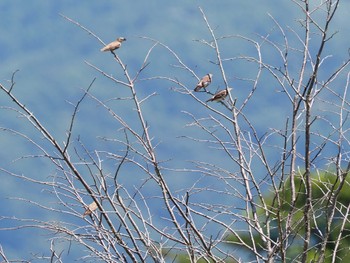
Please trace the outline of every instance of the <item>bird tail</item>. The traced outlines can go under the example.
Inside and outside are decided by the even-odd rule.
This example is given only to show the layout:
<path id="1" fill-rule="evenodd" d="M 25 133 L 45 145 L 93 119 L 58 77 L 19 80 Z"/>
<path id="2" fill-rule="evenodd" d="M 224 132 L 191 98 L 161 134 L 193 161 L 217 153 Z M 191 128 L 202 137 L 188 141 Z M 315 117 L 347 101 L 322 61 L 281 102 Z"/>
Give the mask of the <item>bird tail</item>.
<path id="1" fill-rule="evenodd" d="M 200 86 L 196 86 L 194 90 L 196 92 L 197 92 L 203 87 Z"/>
<path id="2" fill-rule="evenodd" d="M 107 47 L 104 47 L 99 50 L 102 52 L 107 51 Z"/>
<path id="3" fill-rule="evenodd" d="M 92 213 L 90 209 L 88 209 L 84 212 L 83 217 L 84 217 L 91 214 Z"/>
<path id="4" fill-rule="evenodd" d="M 206 100 L 206 102 L 210 102 L 213 101 L 213 98 L 209 98 L 211 99 Z"/>

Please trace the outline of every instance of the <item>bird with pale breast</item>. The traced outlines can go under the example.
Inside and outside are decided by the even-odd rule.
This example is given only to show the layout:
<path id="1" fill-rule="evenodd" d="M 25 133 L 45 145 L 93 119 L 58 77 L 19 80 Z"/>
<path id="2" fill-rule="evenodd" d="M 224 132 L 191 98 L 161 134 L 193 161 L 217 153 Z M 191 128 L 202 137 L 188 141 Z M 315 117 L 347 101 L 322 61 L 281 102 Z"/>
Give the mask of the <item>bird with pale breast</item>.
<path id="1" fill-rule="evenodd" d="M 226 97 L 227 96 L 229 91 L 233 89 L 231 88 L 226 88 L 228 89 L 221 90 L 219 91 L 215 94 L 209 99 L 205 102 L 215 101 L 216 102 L 223 101 Z"/>
<path id="2" fill-rule="evenodd" d="M 118 38 L 114 41 L 108 44 L 100 50 L 103 52 L 108 51 L 113 51 L 121 47 L 123 41 L 126 41 L 126 38 L 122 37 L 120 37 Z"/>
<path id="3" fill-rule="evenodd" d="M 211 83 L 213 75 L 209 73 L 207 74 L 199 81 L 194 90 L 196 92 L 198 92 L 200 89 L 205 88 Z"/>
<path id="4" fill-rule="evenodd" d="M 92 214 L 92 212 L 96 210 L 98 207 L 96 203 L 97 202 L 91 202 L 93 203 L 89 204 L 83 215 L 84 218 L 86 216 Z"/>

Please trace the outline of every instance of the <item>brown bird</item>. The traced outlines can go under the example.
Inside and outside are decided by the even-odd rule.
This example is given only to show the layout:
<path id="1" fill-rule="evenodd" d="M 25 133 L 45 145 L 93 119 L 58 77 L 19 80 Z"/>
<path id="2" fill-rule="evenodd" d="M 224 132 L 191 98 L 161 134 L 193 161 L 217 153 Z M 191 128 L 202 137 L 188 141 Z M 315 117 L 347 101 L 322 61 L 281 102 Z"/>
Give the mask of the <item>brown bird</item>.
<path id="1" fill-rule="evenodd" d="M 203 77 L 198 83 L 194 90 L 196 92 L 198 92 L 201 88 L 205 88 L 211 83 L 213 75 L 209 73 Z"/>
<path id="2" fill-rule="evenodd" d="M 120 48 L 123 41 L 126 41 L 126 38 L 122 37 L 117 38 L 115 41 L 114 41 L 110 43 L 101 49 L 102 52 L 107 51 L 112 51 L 117 49 Z"/>
<path id="3" fill-rule="evenodd" d="M 228 94 L 228 91 L 232 90 L 232 88 L 228 88 L 223 90 L 217 92 L 217 93 L 212 96 L 213 97 L 209 99 L 205 102 L 214 101 L 218 102 L 224 100 Z"/>
<path id="4" fill-rule="evenodd" d="M 84 217 L 88 215 L 89 215 L 98 208 L 97 204 L 94 202 L 92 202 L 87 208 L 84 213 L 83 216 Z"/>

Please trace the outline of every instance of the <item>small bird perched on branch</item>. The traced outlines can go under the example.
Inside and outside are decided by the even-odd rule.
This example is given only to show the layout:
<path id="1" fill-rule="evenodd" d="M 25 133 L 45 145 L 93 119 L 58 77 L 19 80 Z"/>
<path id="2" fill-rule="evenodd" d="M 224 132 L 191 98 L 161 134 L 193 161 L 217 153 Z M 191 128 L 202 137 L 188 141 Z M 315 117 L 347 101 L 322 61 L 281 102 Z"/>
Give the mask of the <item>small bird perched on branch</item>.
<path id="1" fill-rule="evenodd" d="M 127 38 L 121 37 L 118 38 L 114 41 L 108 44 L 100 50 L 103 52 L 106 51 L 113 51 L 121 47 L 122 42 L 127 40 L 125 39 Z"/>
<path id="2" fill-rule="evenodd" d="M 211 83 L 213 75 L 209 73 L 203 77 L 198 83 L 194 90 L 196 92 L 198 92 L 201 88 L 205 88 Z"/>
<path id="3" fill-rule="evenodd" d="M 229 91 L 233 89 L 232 88 L 228 88 L 223 90 L 217 92 L 217 93 L 212 96 L 213 97 L 209 99 L 205 102 L 215 101 L 218 102 L 224 100 L 228 94 Z"/>
<path id="4" fill-rule="evenodd" d="M 99 207 L 97 206 L 96 202 L 92 202 L 87 208 L 84 213 L 83 216 L 84 217 L 88 215 L 89 215 Z"/>

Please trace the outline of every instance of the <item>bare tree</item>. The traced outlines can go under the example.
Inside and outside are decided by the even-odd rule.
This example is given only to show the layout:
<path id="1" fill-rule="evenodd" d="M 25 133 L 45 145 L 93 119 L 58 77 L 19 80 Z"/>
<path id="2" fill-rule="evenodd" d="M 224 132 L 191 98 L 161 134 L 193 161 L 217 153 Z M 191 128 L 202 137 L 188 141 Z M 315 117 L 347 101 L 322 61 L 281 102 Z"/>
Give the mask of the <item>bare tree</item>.
<path id="1" fill-rule="evenodd" d="M 118 79 L 89 61 L 85 63 L 128 92 L 128 96 L 108 101 L 102 99 L 93 93 L 94 79 L 75 104 L 65 140 L 61 144 L 30 109 L 17 98 L 14 73 L 9 86 L 0 85 L 1 90 L 15 106 L 6 110 L 15 112 L 34 127 L 44 140 L 25 134 L 20 129 L 0 128 L 4 132 L 8 132 L 31 143 L 40 153 L 29 157 L 44 159 L 56 168 L 51 180 L 36 179 L 1 168 L 2 172 L 42 186 L 59 202 L 56 206 L 49 206 L 29 200 L 25 201 L 48 211 L 64 215 L 64 221 L 9 218 L 19 223 L 13 229 L 35 227 L 52 232 L 50 255 L 41 258 L 57 262 L 63 259 L 55 247 L 58 241 L 67 241 L 75 246 L 84 248 L 85 253 L 81 260 L 115 262 L 162 262 L 184 258 L 189 262 L 275 262 L 334 262 L 347 257 L 344 244 L 349 245 L 349 201 L 343 196 L 349 187 L 347 176 L 349 169 L 348 113 L 349 57 L 346 53 L 343 62 L 336 66 L 327 64 L 332 59 L 325 52 L 327 45 L 335 40 L 335 34 L 330 28 L 339 6 L 340 0 L 308 1 L 292 0 L 302 15 L 297 28 L 285 28 L 271 16 L 275 26 L 273 34 L 258 36 L 254 39 L 236 35 L 217 36 L 204 11 L 200 8 L 204 23 L 208 30 L 210 38 L 197 41 L 209 47 L 216 56 L 214 63 L 222 75 L 214 77 L 225 84 L 219 93 L 207 82 L 198 92 L 179 78 L 170 76 L 157 76 L 141 79 L 143 71 L 147 69 L 152 54 L 161 48 L 175 62 L 174 66 L 190 76 L 200 79 L 195 73 L 169 45 L 147 37 L 140 37 L 140 41 L 152 43 L 137 72 L 131 72 L 115 51 L 110 51 L 116 66 L 124 75 Z M 143 107 L 155 94 L 151 93 L 142 99 L 136 87 L 147 81 L 165 81 L 171 90 L 189 97 L 208 114 L 206 118 L 201 117 L 195 112 L 184 112 L 191 120 L 187 125 L 197 129 L 206 138 L 192 137 L 184 133 L 182 138 L 193 144 L 202 143 L 208 147 L 208 156 L 217 153 L 225 157 L 226 163 L 192 160 L 190 168 L 185 164 L 179 170 L 164 161 L 157 153 L 155 142 L 148 121 L 153 117 L 145 115 Z M 91 149 L 73 132 L 80 107 L 87 100 L 104 108 L 120 128 L 115 138 L 98 138 L 112 144 L 114 149 Z M 278 93 L 280 105 L 288 113 L 279 119 L 267 121 L 262 128 L 252 121 L 252 107 L 262 86 L 269 86 L 267 93 Z M 236 97 L 238 87 L 232 86 L 226 67 L 237 62 L 249 64 L 252 77 L 240 79 L 252 88 L 242 97 Z M 221 50 L 221 43 L 243 41 L 254 48 L 255 54 L 232 57 Z M 168 174 L 183 173 L 201 175 L 200 179 L 181 189 L 176 189 L 169 185 Z M 138 180 L 131 186 L 122 185 L 121 178 L 126 169 L 138 175 Z M 115 110 L 115 106 L 126 101 L 134 111 L 127 119 Z M 105 44 L 96 34 L 68 17 L 62 17 L 89 33 L 98 41 Z M 113 173 L 106 172 L 112 162 L 116 168 Z M 0 255 L 8 263 L 5 253 L 1 248 Z M 203 200 L 202 196 L 210 196 L 211 201 Z M 265 58 L 266 51 L 273 59 Z M 214 180 L 216 184 L 205 184 Z"/>

